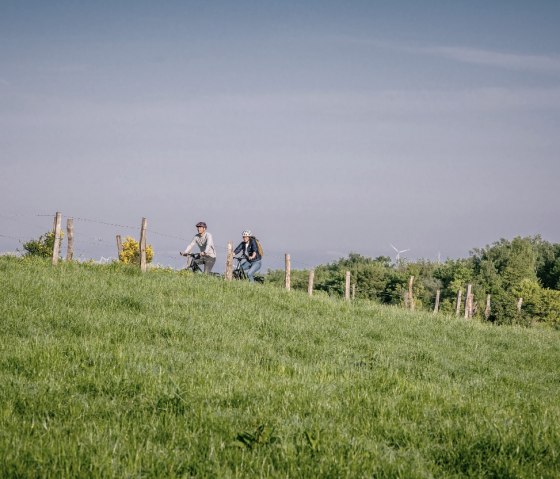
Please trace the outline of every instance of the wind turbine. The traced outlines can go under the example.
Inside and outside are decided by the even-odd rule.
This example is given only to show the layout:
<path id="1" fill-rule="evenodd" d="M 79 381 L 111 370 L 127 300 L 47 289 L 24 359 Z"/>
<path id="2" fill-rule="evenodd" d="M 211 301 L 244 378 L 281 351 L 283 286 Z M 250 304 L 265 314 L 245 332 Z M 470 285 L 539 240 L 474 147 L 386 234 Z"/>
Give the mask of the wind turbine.
<path id="1" fill-rule="evenodd" d="M 392 244 L 389 245 L 394 249 L 396 253 L 395 262 L 398 264 L 400 260 L 400 254 L 411 250 L 409 249 L 400 250 Z"/>

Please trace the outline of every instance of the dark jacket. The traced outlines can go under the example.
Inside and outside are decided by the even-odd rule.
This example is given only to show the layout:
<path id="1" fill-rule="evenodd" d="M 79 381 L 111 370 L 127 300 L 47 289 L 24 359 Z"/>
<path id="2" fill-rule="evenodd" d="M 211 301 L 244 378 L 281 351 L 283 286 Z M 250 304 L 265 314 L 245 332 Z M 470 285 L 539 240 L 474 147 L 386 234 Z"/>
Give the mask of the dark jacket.
<path id="1" fill-rule="evenodd" d="M 246 254 L 244 251 L 245 256 L 250 262 L 261 260 L 261 256 L 259 254 L 257 245 L 256 241 L 254 237 L 250 237 L 248 242 Z M 243 251 L 245 247 L 245 242 L 242 241 L 235 249 L 234 252 L 236 255 Z M 256 254 L 255 259 L 251 260 L 248 258 L 255 252 Z"/>

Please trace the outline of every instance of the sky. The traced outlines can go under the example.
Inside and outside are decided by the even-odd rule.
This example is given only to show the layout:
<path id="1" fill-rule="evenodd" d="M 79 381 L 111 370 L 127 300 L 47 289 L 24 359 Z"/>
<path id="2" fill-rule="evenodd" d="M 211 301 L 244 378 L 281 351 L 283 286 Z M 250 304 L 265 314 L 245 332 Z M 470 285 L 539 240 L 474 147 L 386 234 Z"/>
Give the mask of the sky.
<path id="1" fill-rule="evenodd" d="M 218 248 L 217 270 L 223 270 L 227 242 L 240 243 L 243 229 L 251 229 L 266 249 L 262 269 L 282 267 L 285 253 L 291 254 L 292 268 L 307 268 L 339 259 L 354 251 L 368 257 L 395 256 L 394 244 L 409 260 L 468 257 L 469 251 L 505 238 L 540 234 L 547 241 L 560 243 L 560 27 L 560 1 L 529 1 L 291 1 L 56 1 L 0 1 L 0 252 L 22 250 L 22 243 L 51 229 L 55 211 L 74 219 L 76 257 L 99 260 L 116 256 L 115 235 L 138 237 L 142 218 L 148 218 L 148 241 L 155 250 L 154 262 L 179 268 L 184 260 L 178 256 L 196 232 L 195 223 L 205 220 Z"/>

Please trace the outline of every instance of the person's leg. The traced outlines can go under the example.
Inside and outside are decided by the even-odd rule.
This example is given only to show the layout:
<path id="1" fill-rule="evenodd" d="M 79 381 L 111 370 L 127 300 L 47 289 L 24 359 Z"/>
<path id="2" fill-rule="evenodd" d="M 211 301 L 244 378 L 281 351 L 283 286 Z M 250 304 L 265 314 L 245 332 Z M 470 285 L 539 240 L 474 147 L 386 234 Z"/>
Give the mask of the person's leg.
<path id="1" fill-rule="evenodd" d="M 244 259 L 241 262 L 240 267 L 246 272 L 251 266 L 251 264 L 248 260 Z"/>
<path id="2" fill-rule="evenodd" d="M 213 267 L 216 261 L 216 258 L 209 257 L 205 257 L 204 260 L 204 273 L 207 274 L 211 273 Z"/>
<path id="3" fill-rule="evenodd" d="M 186 264 L 185 269 L 190 269 L 192 261 L 193 261 L 193 257 L 189 255 L 188 255 L 186 260 Z"/>
<path id="4" fill-rule="evenodd" d="M 232 273 L 232 277 L 235 279 L 241 279 L 245 277 L 245 270 L 243 267 L 245 260 L 243 259 L 237 259 L 236 257 L 237 262 L 234 268 Z"/>
<path id="5" fill-rule="evenodd" d="M 254 274 L 260 270 L 261 266 L 261 261 L 259 260 L 250 264 L 250 268 L 247 271 L 247 275 L 249 279 L 250 282 L 254 282 Z"/>
<path id="6" fill-rule="evenodd" d="M 204 265 L 204 258 L 202 257 L 197 257 L 199 258 L 194 258 L 193 260 L 196 264 L 198 267 L 198 269 L 195 268 L 194 271 L 199 272 L 197 271 L 202 271 L 202 265 Z"/>

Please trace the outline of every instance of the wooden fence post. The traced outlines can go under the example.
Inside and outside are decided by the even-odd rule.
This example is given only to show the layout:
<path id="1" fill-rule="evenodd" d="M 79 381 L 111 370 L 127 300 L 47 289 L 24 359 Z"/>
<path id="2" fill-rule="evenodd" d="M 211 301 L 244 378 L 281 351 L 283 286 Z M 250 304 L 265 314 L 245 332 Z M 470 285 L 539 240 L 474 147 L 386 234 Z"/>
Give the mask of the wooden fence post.
<path id="1" fill-rule="evenodd" d="M 147 219 L 142 217 L 142 221 L 140 235 L 140 268 L 142 272 L 145 272 L 147 268 L 146 257 L 146 239 Z"/>
<path id="2" fill-rule="evenodd" d="M 408 305 L 410 310 L 414 310 L 415 306 L 413 294 L 413 288 L 414 276 L 409 277 L 408 290 Z"/>
<path id="3" fill-rule="evenodd" d="M 461 303 L 462 291 L 460 288 L 457 293 L 456 310 L 456 316 L 458 317 L 460 314 Z"/>
<path id="4" fill-rule="evenodd" d="M 121 235 L 116 235 L 117 250 L 118 256 L 119 261 L 120 261 L 120 257 L 123 250 L 122 243 Z"/>
<path id="5" fill-rule="evenodd" d="M 489 294 L 487 294 L 486 302 L 486 306 L 484 314 L 486 320 L 488 320 L 490 316 L 491 308 L 491 295 Z"/>
<path id="6" fill-rule="evenodd" d="M 517 310 L 519 314 L 521 311 L 522 306 L 523 302 L 523 298 L 519 298 L 517 304 Z"/>
<path id="7" fill-rule="evenodd" d="M 356 283 L 353 283 L 352 286 L 352 300 L 356 299 L 355 298 L 356 287 Z"/>
<path id="8" fill-rule="evenodd" d="M 346 271 L 345 278 L 345 300 L 349 300 L 350 298 L 350 283 L 351 275 L 350 271 Z"/>
<path id="9" fill-rule="evenodd" d="M 286 290 L 290 291 L 291 283 L 291 271 L 290 256 L 289 254 L 285 254 L 285 286 Z"/>
<path id="10" fill-rule="evenodd" d="M 60 212 L 56 212 L 54 223 L 54 241 L 52 257 L 52 265 L 56 265 L 58 262 L 60 251 L 61 222 L 62 216 Z"/>
<path id="11" fill-rule="evenodd" d="M 472 316 L 472 286 L 473 285 L 469 284 L 467 286 L 467 290 L 465 300 L 465 305 L 464 318 L 469 320 Z"/>
<path id="12" fill-rule="evenodd" d="M 66 260 L 68 261 L 72 261 L 73 257 L 73 243 L 74 235 L 73 218 L 68 218 L 67 221 L 67 249 Z"/>
<path id="13" fill-rule="evenodd" d="M 313 269 L 309 271 L 308 290 L 308 295 L 311 296 L 313 295 L 314 279 L 314 271 Z"/>
<path id="14" fill-rule="evenodd" d="M 229 241 L 227 245 L 226 267 L 225 272 L 225 280 L 228 281 L 232 281 L 233 277 L 233 246 L 231 241 Z"/>
<path id="15" fill-rule="evenodd" d="M 439 312 L 440 295 L 440 291 L 439 288 L 436 292 L 436 296 L 434 308 L 433 313 L 436 314 Z"/>

